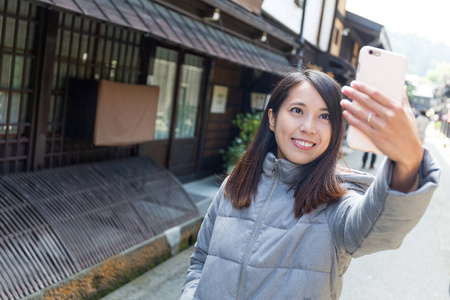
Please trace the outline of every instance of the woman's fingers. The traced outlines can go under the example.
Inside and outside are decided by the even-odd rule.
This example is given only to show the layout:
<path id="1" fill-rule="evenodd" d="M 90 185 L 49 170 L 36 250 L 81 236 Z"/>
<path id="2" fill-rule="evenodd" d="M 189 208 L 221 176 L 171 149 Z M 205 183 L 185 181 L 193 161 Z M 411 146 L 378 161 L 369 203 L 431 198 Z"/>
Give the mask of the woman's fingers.
<path id="1" fill-rule="evenodd" d="M 372 129 L 381 129 L 385 128 L 385 121 L 379 117 L 375 111 L 371 111 L 358 104 L 357 102 L 351 102 L 345 99 L 341 101 L 341 105 L 345 111 L 346 117 L 350 125 L 355 126 L 363 132 L 367 134 L 373 134 Z M 348 117 L 352 118 L 349 121 Z"/>
<path id="2" fill-rule="evenodd" d="M 355 126 L 367 127 L 367 130 L 364 130 L 364 128 L 357 128 L 364 132 L 370 131 L 368 127 L 380 128 L 385 125 L 384 116 L 387 112 L 386 107 L 381 104 L 371 97 L 374 96 L 380 98 L 384 98 L 385 96 L 378 93 L 374 90 L 369 87 L 365 86 L 364 89 L 370 92 L 372 96 L 368 95 L 351 87 L 345 86 L 342 89 L 342 91 L 345 95 L 353 100 L 352 102 L 345 100 L 343 100 L 341 104 L 345 110 L 347 110 L 351 113 L 353 117 L 357 118 L 360 122 Z"/>
<path id="3" fill-rule="evenodd" d="M 411 108 L 409 100 L 407 94 L 407 89 L 406 84 L 403 89 L 404 89 L 403 100 L 403 107 L 405 107 L 409 113 L 409 116 L 411 120 L 415 123 L 415 117 L 412 108 Z"/>
<path id="4" fill-rule="evenodd" d="M 379 97 L 377 98 L 372 98 L 372 96 L 368 94 L 366 94 L 352 87 L 346 86 L 345 85 L 342 89 L 343 94 L 345 95 L 362 107 L 364 107 L 367 111 L 378 112 L 378 113 L 384 110 L 384 106 L 379 102 L 375 99 L 377 99 L 384 96 L 380 94 L 375 96 Z M 372 93 L 373 96 L 376 93 Z"/>
<path id="5" fill-rule="evenodd" d="M 406 164 L 416 158 L 420 154 L 421 146 L 416 131 L 414 119 L 410 117 L 412 112 L 407 99 L 406 92 L 402 101 L 397 101 L 388 97 L 380 92 L 369 86 L 355 82 L 352 87 L 345 87 L 342 89 L 343 93 L 355 101 L 342 100 L 341 105 L 345 111 L 344 115 L 349 124 L 360 130 L 370 138 L 378 148 L 392 160 L 402 164 Z"/>
<path id="6" fill-rule="evenodd" d="M 382 92 L 370 86 L 363 83 L 354 80 L 351 84 L 352 88 L 360 93 L 366 97 L 363 96 L 359 99 L 354 99 L 356 100 L 363 101 L 365 105 L 369 106 L 375 104 L 379 104 L 383 107 L 391 108 L 402 104 L 403 99 L 392 99 Z M 379 105 L 375 107 L 380 107 Z"/>

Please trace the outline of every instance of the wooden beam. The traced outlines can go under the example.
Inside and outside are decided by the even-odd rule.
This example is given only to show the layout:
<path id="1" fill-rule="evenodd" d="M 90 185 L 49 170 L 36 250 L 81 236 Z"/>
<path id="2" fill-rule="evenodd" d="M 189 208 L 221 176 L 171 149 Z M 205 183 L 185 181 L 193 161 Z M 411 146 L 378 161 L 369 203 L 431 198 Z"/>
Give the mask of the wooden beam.
<path id="1" fill-rule="evenodd" d="M 42 169 L 44 167 L 45 159 L 46 139 L 50 102 L 52 85 L 54 60 L 55 60 L 55 49 L 57 36 L 59 13 L 54 10 L 42 10 L 42 26 L 40 32 L 40 39 L 42 42 L 39 51 L 43 54 L 38 56 L 43 59 L 39 64 L 39 77 L 37 81 L 39 89 L 37 103 L 37 113 L 35 136 L 35 142 L 32 168 L 34 171 Z"/>

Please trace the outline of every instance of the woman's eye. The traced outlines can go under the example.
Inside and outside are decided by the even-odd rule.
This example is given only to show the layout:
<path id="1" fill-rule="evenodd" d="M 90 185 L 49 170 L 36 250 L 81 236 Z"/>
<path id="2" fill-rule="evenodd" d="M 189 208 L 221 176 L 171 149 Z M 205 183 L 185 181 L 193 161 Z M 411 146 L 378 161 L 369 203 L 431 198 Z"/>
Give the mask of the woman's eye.
<path id="1" fill-rule="evenodd" d="M 323 114 L 319 117 L 326 120 L 327 120 L 331 119 L 330 118 L 329 114 Z"/>
<path id="2" fill-rule="evenodd" d="M 291 109 L 292 112 L 297 113 L 297 114 L 302 112 L 302 110 L 300 108 L 296 107 L 295 107 Z"/>

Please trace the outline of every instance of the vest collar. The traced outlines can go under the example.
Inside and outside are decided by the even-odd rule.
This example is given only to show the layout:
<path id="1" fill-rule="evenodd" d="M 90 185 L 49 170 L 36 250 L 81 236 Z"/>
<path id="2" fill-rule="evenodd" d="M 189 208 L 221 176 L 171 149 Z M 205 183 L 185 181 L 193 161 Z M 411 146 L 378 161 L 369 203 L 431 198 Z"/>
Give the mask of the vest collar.
<path id="1" fill-rule="evenodd" d="M 272 152 L 268 152 L 263 163 L 263 173 L 270 177 L 272 176 L 276 176 L 278 171 L 281 181 L 288 183 L 291 183 L 295 181 L 296 177 L 298 177 L 300 173 L 303 166 L 301 165 L 295 164 L 285 159 L 280 159 L 276 158 Z"/>

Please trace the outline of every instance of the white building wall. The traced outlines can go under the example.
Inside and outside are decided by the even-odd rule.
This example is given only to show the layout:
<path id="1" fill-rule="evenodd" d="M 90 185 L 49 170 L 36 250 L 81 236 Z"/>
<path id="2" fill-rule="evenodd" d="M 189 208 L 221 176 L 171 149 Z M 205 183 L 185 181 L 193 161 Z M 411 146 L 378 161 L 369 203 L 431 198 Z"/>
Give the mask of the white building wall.
<path id="1" fill-rule="evenodd" d="M 305 40 L 314 45 L 318 48 L 317 39 L 320 22 L 320 18 L 322 6 L 322 0 L 309 0 L 307 2 L 305 15 L 304 28 L 303 35 Z"/>
<path id="2" fill-rule="evenodd" d="M 320 39 L 318 47 L 321 51 L 327 52 L 329 48 L 330 38 L 331 37 L 333 28 L 335 12 L 336 4 L 336 0 L 326 0 L 325 5 L 324 14 L 322 24 Z M 316 2 L 316 0 L 311 1 Z M 305 29 L 306 31 L 306 27 L 305 25 Z"/>
<path id="3" fill-rule="evenodd" d="M 295 4 L 294 0 L 264 0 L 262 6 L 262 10 L 293 31 L 298 34 L 300 33 L 301 17 L 302 13 L 302 9 Z"/>
<path id="4" fill-rule="evenodd" d="M 307 0 L 304 25 L 303 36 L 304 39 L 324 52 L 328 51 L 329 42 L 332 31 L 336 0 L 326 0 L 325 2 L 324 15 L 322 19 L 321 33 L 319 41 L 317 40 L 320 24 L 323 1 L 321 0 Z M 302 9 L 297 6 L 293 0 L 264 0 L 262 6 L 262 10 L 296 33 L 300 34 L 300 29 L 302 13 Z"/>

